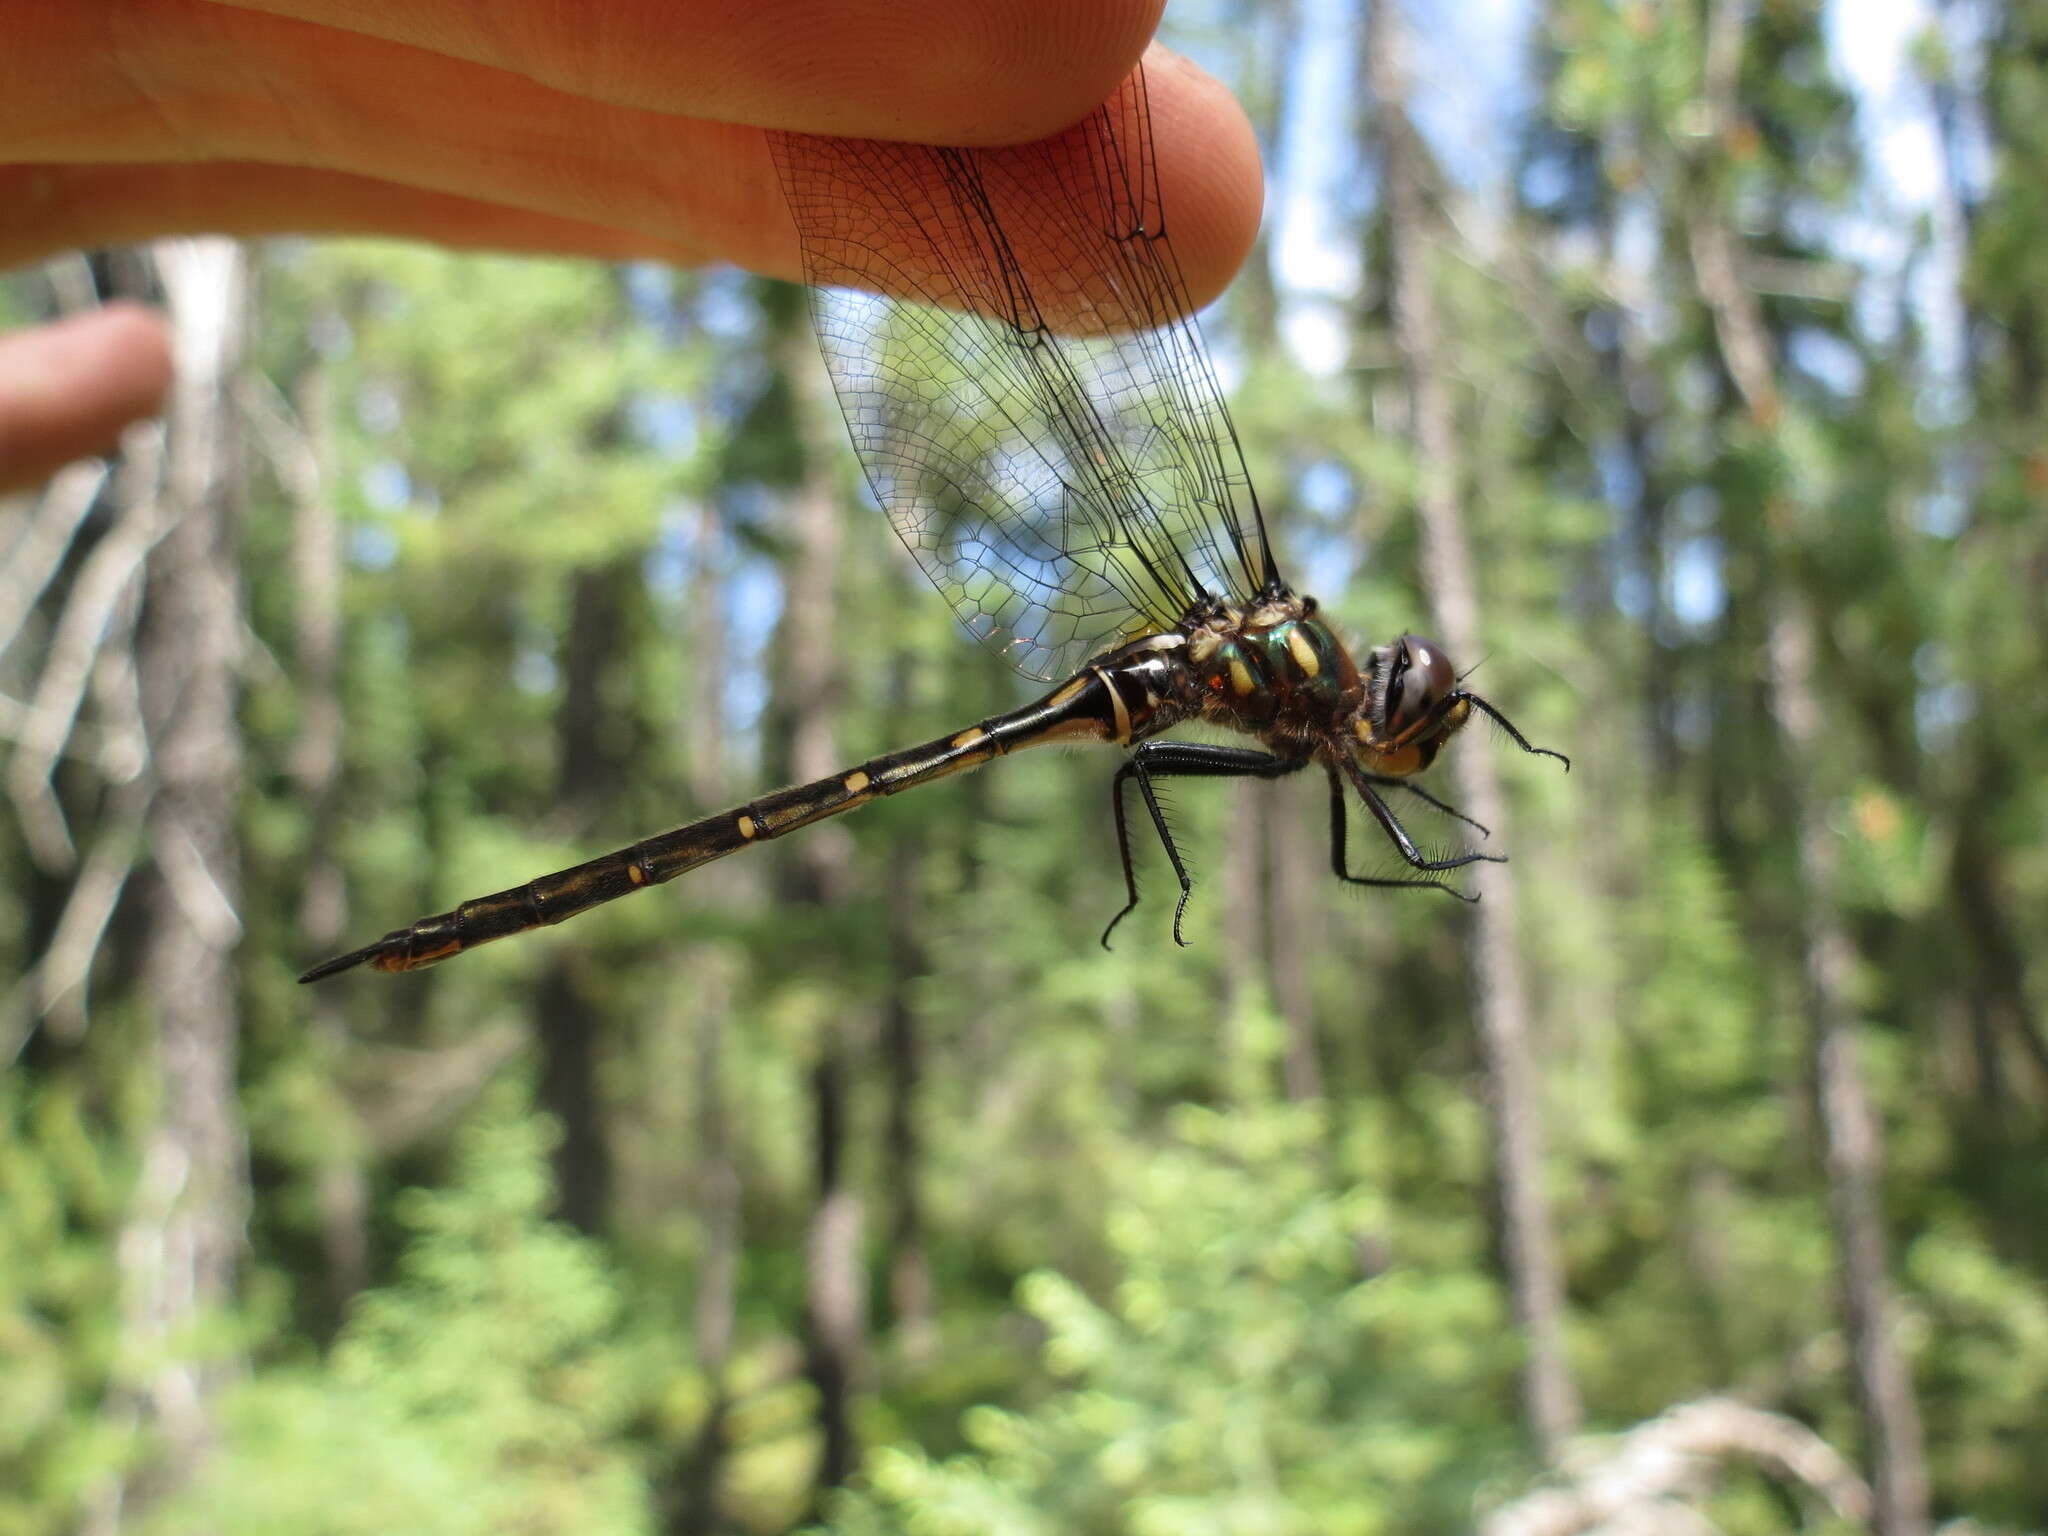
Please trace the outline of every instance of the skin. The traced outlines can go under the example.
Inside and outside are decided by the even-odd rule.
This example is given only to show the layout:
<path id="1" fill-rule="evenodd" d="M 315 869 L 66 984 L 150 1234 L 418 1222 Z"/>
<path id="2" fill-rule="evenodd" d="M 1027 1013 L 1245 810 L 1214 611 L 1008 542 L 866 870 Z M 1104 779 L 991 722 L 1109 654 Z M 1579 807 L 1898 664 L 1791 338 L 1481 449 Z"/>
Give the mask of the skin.
<path id="1" fill-rule="evenodd" d="M 1189 289 L 1198 305 L 1219 294 L 1251 246 L 1262 193 L 1256 146 L 1243 114 L 1218 82 L 1148 42 L 1161 0 L 453 0 L 0 0 L 10 76 L 0 106 L 0 270 L 60 251 L 185 233 L 386 235 L 467 248 L 700 264 L 723 260 L 775 277 L 799 276 L 799 255 L 767 149 L 766 129 L 984 146 L 1028 141 L 1066 127 L 1111 93 L 1143 53 L 1147 65 L 1163 193 Z M 168 341 L 158 319 L 130 305 L 0 338 L 0 491 L 32 484 L 69 460 L 108 446 L 125 424 L 157 409 L 172 374 Z"/>

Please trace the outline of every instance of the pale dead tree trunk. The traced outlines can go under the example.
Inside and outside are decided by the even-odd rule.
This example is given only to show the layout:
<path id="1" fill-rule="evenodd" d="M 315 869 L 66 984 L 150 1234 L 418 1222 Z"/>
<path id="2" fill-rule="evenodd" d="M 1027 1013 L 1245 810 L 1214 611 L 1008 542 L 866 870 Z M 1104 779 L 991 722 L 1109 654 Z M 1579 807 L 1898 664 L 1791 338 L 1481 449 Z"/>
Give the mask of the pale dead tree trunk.
<path id="1" fill-rule="evenodd" d="M 1516 936 L 1516 891 L 1509 871 L 1497 863 L 1472 866 L 1480 901 L 1474 910 L 1477 1023 L 1486 1076 L 1508 1289 L 1526 1348 L 1521 1391 L 1527 1425 L 1545 1459 L 1553 1461 L 1581 1413 L 1564 1352 L 1562 1278 L 1542 1187 L 1545 1139 L 1540 1095 L 1529 1035 L 1529 1007 Z M 1482 652 L 1472 560 L 1461 507 L 1461 458 L 1445 349 L 1450 345 L 1436 303 L 1431 276 L 1440 257 L 1428 154 L 1406 110 L 1405 23 L 1396 5 L 1379 0 L 1368 46 L 1392 253 L 1392 297 L 1396 342 L 1410 380 L 1423 573 L 1441 639 L 1455 658 Z M 1476 740 L 1449 754 L 1458 802 L 1501 837 L 1509 819 L 1493 756 Z"/>
<path id="2" fill-rule="evenodd" d="M 1923 1434 L 1910 1378 L 1896 1338 L 1882 1210 L 1883 1152 L 1879 1121 L 1859 1062 L 1852 988 L 1854 949 L 1836 908 L 1836 835 L 1828 825 L 1825 805 L 1794 773 L 1780 785 L 1793 826 L 1802 899 L 1802 956 L 1830 1210 L 1838 1252 L 1838 1271 L 1881 1536 L 1919 1536 L 1928 1529 L 1928 1491 Z M 1695 277 L 1714 322 L 1717 347 L 1752 422 L 1767 438 L 1780 424 L 1773 341 L 1753 294 L 1741 279 L 1741 247 L 1703 176 L 1687 201 L 1688 235 Z M 1814 680 L 1816 642 L 1813 616 L 1799 590 L 1782 581 L 1773 593 L 1769 649 L 1778 726 L 1793 767 L 1821 760 L 1825 733 Z M 1747 17 L 1745 0 L 1711 0 L 1704 90 L 1715 132 L 1708 143 L 1722 145 L 1739 126 L 1736 92 Z M 1797 538 L 1796 508 L 1781 490 L 1768 510 L 1768 526 L 1788 547 Z"/>
<path id="3" fill-rule="evenodd" d="M 236 243 L 212 239 L 165 242 L 156 252 L 173 323 L 179 372 L 169 411 L 165 489 L 169 527 L 150 560 L 138 660 L 155 788 L 146 829 L 153 870 L 143 892 L 140 995 L 149 1010 L 159 1117 L 145 1140 L 136 1190 L 121 1238 L 123 1395 L 142 1435 L 162 1447 L 161 1461 L 97 1502 L 86 1523 L 95 1532 L 115 1531 L 140 1502 L 189 1481 L 215 1443 L 217 1393 L 234 1369 L 224 1357 L 193 1358 L 179 1341 L 231 1302 L 249 1203 L 246 1142 L 235 1091 L 237 1015 L 233 954 L 240 932 L 239 854 L 234 815 L 242 763 L 235 711 L 243 626 L 237 555 L 241 449 L 231 390 L 246 342 L 247 259 Z"/>
<path id="4" fill-rule="evenodd" d="M 835 727 L 844 680 L 836 598 L 842 525 L 833 466 L 841 449 L 832 425 L 836 416 L 824 373 L 805 326 L 794 315 L 785 327 L 782 357 L 803 452 L 803 474 L 791 505 L 794 553 L 786 581 L 778 689 L 788 728 L 787 779 L 800 783 L 824 777 L 842 766 Z M 857 1456 L 850 1415 L 852 1393 L 865 1372 L 867 1328 L 862 1205 L 846 1171 L 851 1044 L 848 1019 L 836 1015 L 819 1020 L 811 1082 L 817 1202 L 806 1237 L 808 1370 L 818 1394 L 823 1447 L 817 1478 L 821 1494 L 849 1478 Z M 781 899 L 823 907 L 844 901 L 850 882 L 849 842 L 842 828 L 817 828 L 789 849 Z"/>

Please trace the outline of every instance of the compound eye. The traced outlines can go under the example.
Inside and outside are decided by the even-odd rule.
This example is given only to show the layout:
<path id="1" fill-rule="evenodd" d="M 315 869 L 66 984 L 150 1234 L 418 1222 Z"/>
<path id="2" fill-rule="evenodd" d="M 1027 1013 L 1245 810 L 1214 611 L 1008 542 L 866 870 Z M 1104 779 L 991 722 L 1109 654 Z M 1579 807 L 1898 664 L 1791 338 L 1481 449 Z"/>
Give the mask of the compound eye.
<path id="1" fill-rule="evenodd" d="M 1398 740 L 1420 723 L 1438 702 L 1455 688 L 1456 675 L 1447 657 L 1434 642 L 1411 633 L 1400 638 L 1387 684 L 1387 725 L 1389 735 Z"/>

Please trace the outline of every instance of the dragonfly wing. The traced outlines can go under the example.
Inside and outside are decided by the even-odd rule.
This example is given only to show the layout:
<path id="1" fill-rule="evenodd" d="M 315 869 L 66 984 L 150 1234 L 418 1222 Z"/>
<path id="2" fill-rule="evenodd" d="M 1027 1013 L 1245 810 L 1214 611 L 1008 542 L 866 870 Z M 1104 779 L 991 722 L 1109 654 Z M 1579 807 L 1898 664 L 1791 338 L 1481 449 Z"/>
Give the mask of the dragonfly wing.
<path id="1" fill-rule="evenodd" d="M 775 134 L 774 152 L 801 240 L 821 346 L 869 484 L 914 556 L 976 636 L 1029 676 L 1059 678 L 1114 641 L 1145 629 L 1170 629 L 1205 599 L 1246 598 L 1276 578 L 1242 453 L 1164 225 L 1152 152 L 1150 115 L 1141 71 L 1109 103 L 1067 132 L 1032 145 L 981 151 Z"/>

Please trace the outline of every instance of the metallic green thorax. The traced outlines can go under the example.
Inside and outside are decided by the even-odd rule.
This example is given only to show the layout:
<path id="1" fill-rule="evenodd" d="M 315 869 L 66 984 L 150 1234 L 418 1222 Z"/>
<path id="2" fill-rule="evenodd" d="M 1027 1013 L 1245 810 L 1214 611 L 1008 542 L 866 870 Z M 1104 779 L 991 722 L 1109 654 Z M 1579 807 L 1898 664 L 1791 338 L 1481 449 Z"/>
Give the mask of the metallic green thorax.
<path id="1" fill-rule="evenodd" d="M 1346 648 L 1305 602 L 1290 601 L 1242 616 L 1234 615 L 1191 636 L 1190 657 L 1200 674 L 1204 696 L 1202 713 L 1215 722 L 1254 732 L 1275 727 L 1321 735 L 1361 697 L 1360 675 Z"/>

